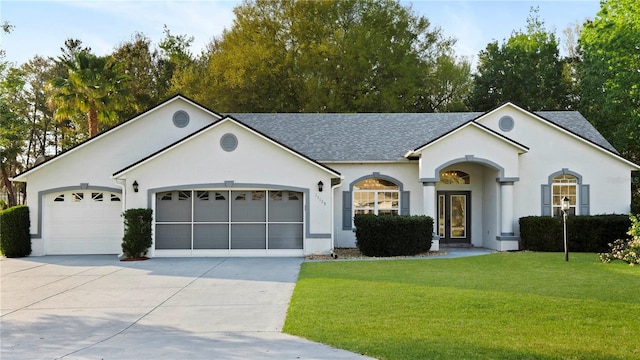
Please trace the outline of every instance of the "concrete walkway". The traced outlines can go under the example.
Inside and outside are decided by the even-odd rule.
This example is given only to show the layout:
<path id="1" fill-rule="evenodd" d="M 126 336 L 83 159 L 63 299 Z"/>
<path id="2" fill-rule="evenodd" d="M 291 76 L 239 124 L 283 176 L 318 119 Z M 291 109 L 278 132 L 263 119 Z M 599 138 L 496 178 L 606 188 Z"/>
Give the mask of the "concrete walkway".
<path id="1" fill-rule="evenodd" d="M 281 333 L 289 302 L 303 258 L 155 258 L 147 261 L 121 262 L 114 256 L 49 256 L 18 259 L 0 259 L 0 359 L 310 359 L 362 359 L 366 357 Z"/>

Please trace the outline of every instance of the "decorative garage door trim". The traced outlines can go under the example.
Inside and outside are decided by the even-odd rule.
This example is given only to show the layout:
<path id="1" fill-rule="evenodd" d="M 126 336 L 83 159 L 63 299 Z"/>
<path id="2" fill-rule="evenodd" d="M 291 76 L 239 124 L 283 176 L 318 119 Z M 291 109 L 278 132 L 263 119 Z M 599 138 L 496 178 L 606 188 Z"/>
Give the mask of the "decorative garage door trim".
<path id="1" fill-rule="evenodd" d="M 304 204 L 304 208 L 305 238 L 330 239 L 331 233 L 311 233 L 309 228 L 310 220 L 309 202 L 310 196 L 310 192 L 309 188 L 292 187 L 280 185 L 251 183 L 236 183 L 232 181 L 227 181 L 222 183 L 197 184 L 179 185 L 168 187 L 164 187 L 149 189 L 147 193 L 148 204 L 148 208 L 153 209 L 153 201 L 156 193 L 163 192 L 181 190 L 199 190 L 208 189 L 212 191 L 216 189 L 219 190 L 279 190 L 287 191 L 286 190 L 302 192 L 306 200 Z"/>
<path id="2" fill-rule="evenodd" d="M 100 186 L 92 186 L 88 184 L 81 184 L 77 186 L 71 186 L 54 188 L 45 190 L 38 192 L 38 214 L 37 231 L 35 234 L 31 234 L 31 238 L 35 238 L 37 239 L 42 238 L 43 207 L 43 203 L 45 196 L 54 193 L 72 191 L 77 190 L 98 191 L 102 191 L 116 193 L 122 195 L 122 188 L 116 188 Z"/>

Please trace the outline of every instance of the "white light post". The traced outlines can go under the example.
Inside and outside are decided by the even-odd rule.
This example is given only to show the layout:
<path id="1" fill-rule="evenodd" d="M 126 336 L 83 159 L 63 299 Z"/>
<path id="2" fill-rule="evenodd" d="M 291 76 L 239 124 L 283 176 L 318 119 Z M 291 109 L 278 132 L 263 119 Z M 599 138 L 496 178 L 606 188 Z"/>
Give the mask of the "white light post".
<path id="1" fill-rule="evenodd" d="M 567 212 L 570 208 L 570 200 L 569 198 L 565 196 L 561 201 L 561 209 L 563 213 L 563 233 L 564 243 L 565 261 L 569 261 L 568 254 L 567 230 Z"/>

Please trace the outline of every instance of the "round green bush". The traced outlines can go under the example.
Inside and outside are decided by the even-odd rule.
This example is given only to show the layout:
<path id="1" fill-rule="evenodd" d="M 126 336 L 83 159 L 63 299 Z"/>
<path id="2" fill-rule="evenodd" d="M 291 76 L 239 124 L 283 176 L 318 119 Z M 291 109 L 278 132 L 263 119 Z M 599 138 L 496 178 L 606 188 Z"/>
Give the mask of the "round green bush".
<path id="1" fill-rule="evenodd" d="M 0 250 L 5 257 L 24 257 L 30 255 L 32 251 L 31 244 L 29 210 L 27 206 L 16 206 L 0 212 Z"/>

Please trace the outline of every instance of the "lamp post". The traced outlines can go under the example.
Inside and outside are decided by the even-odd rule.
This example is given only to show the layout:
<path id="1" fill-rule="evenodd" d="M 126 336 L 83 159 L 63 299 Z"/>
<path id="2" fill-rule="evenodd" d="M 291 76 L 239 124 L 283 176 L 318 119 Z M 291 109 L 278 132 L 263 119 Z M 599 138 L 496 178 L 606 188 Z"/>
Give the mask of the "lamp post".
<path id="1" fill-rule="evenodd" d="M 563 233 L 564 243 L 565 261 L 569 261 L 568 252 L 567 231 L 567 211 L 569 210 L 570 206 L 570 200 L 569 198 L 565 196 L 561 201 L 561 208 L 563 215 Z"/>

